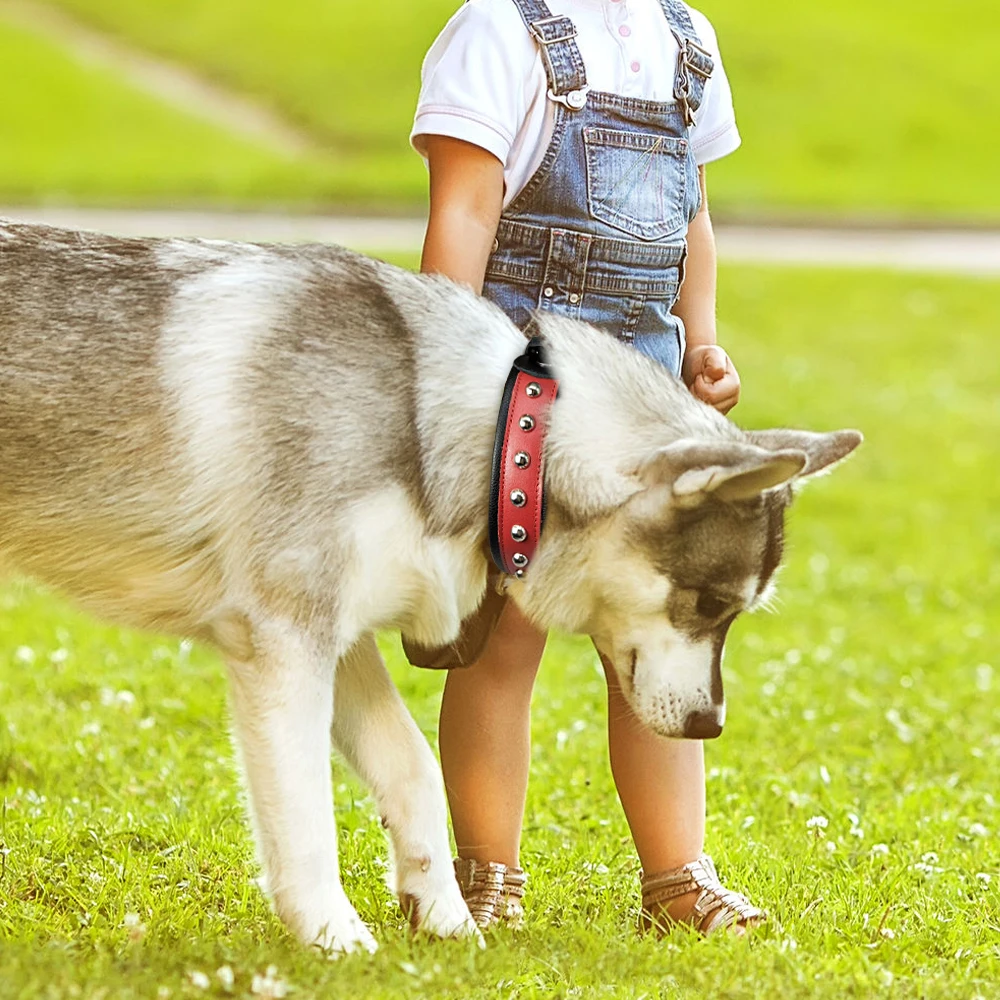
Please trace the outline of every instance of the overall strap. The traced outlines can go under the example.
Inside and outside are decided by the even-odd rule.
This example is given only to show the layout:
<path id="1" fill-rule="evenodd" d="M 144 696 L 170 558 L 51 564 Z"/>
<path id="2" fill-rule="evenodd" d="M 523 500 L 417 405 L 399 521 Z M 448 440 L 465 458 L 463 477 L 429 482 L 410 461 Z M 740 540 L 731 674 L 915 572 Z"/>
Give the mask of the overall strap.
<path id="1" fill-rule="evenodd" d="M 714 69 L 714 62 L 710 55 L 702 46 L 685 5 L 679 0 L 659 0 L 671 31 L 678 43 L 679 51 L 677 66 L 674 79 L 674 97 L 681 106 L 686 124 L 691 127 L 695 122 L 695 113 L 702 103 L 705 86 Z"/>
<path id="2" fill-rule="evenodd" d="M 577 31 L 573 21 L 565 16 L 554 16 L 544 0 L 513 0 L 529 32 L 539 46 L 549 85 L 549 97 L 573 110 L 580 110 L 586 102 L 587 80 L 583 59 L 575 40 Z"/>

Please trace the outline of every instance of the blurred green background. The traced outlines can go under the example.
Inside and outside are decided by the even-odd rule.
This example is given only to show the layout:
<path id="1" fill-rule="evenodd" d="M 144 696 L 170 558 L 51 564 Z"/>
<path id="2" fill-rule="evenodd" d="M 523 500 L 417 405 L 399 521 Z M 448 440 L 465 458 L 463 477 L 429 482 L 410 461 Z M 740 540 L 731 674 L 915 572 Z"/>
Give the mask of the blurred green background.
<path id="1" fill-rule="evenodd" d="M 184 65 L 202 78 L 253 100 L 300 130 L 308 144 L 301 152 L 206 121 L 196 103 L 185 111 L 143 91 L 130 73 L 90 58 L 63 25 L 37 16 L 39 5 L 0 1 L 0 201 L 11 203 L 163 204 L 286 205 L 306 209 L 420 212 L 425 200 L 425 171 L 406 141 L 418 90 L 421 57 L 459 0 L 390 0 L 362 4 L 336 0 L 148 0 L 63 0 L 45 5 L 132 48 Z M 700 5 L 717 29 L 735 95 L 744 148 L 711 169 L 712 200 L 716 214 L 733 218 L 838 217 L 860 222 L 907 219 L 971 223 L 1000 221 L 996 158 L 1000 95 L 995 72 L 1000 11 L 988 0 L 955 0 L 945 9 L 926 0 L 841 1 L 837 4 L 708 0 Z"/>

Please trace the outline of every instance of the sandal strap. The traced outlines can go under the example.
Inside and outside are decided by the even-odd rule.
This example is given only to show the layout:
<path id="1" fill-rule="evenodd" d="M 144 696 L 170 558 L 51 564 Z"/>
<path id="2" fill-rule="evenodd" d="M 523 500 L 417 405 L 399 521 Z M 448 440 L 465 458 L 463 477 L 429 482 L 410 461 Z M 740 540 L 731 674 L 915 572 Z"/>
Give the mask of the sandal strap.
<path id="1" fill-rule="evenodd" d="M 675 922 L 665 912 L 667 903 L 686 894 L 697 891 L 698 895 L 692 908 L 689 922 L 703 934 L 707 935 L 734 924 L 760 923 L 767 919 L 767 912 L 750 903 L 742 894 L 726 888 L 720 881 L 712 858 L 704 854 L 697 859 L 679 868 L 643 876 L 641 884 L 643 916 L 651 923 Z"/>
<path id="2" fill-rule="evenodd" d="M 473 859 L 456 858 L 454 862 L 456 877 L 462 894 L 477 925 L 483 928 L 502 920 L 516 926 L 523 917 L 522 899 L 524 894 L 527 875 L 522 869 L 496 862 L 480 862 Z"/>

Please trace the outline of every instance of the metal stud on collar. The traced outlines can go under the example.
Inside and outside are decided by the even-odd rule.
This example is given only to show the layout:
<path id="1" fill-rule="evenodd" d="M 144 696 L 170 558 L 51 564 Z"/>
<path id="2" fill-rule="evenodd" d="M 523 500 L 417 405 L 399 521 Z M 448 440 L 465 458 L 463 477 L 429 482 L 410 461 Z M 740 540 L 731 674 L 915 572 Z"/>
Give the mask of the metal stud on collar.
<path id="1" fill-rule="evenodd" d="M 533 430 L 535 426 L 535 420 L 531 415 L 525 414 L 520 418 L 519 423 L 521 430 L 528 432 Z"/>
<path id="2" fill-rule="evenodd" d="M 540 396 L 542 391 L 540 385 L 536 382 L 531 382 L 525 387 L 526 395 L 531 398 L 536 398 Z"/>
<path id="3" fill-rule="evenodd" d="M 513 462 L 518 468 L 523 469 L 529 467 L 531 461 L 530 456 L 527 452 L 519 451 L 514 456 Z"/>
<path id="4" fill-rule="evenodd" d="M 527 566 L 529 561 L 527 556 L 522 553 L 515 553 L 512 558 L 512 561 L 515 566 L 521 569 Z"/>
<path id="5" fill-rule="evenodd" d="M 516 524 L 512 526 L 510 533 L 512 538 L 515 542 L 524 542 L 528 536 L 528 532 L 523 526 Z"/>
<path id="6" fill-rule="evenodd" d="M 516 489 L 510 492 L 510 500 L 513 505 L 517 507 L 521 507 L 525 506 L 527 499 L 526 494 L 521 489 Z"/>

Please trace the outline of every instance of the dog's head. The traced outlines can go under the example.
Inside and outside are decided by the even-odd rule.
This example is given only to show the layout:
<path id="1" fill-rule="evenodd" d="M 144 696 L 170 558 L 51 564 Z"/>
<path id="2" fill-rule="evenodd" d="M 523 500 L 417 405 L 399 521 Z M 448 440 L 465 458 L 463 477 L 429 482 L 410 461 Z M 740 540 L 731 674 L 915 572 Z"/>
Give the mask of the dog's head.
<path id="1" fill-rule="evenodd" d="M 511 585 L 513 599 L 538 623 L 592 635 L 638 717 L 663 736 L 710 739 L 721 732 L 725 714 L 721 667 L 724 638 L 737 615 L 765 600 L 782 555 L 784 516 L 796 486 L 847 456 L 862 440 L 856 430 L 821 434 L 789 430 L 744 432 L 693 397 L 668 374 L 605 336 L 561 321 L 544 327 L 561 380 L 547 447 L 549 516 L 542 542 L 525 580 Z M 601 370 L 579 363 L 584 355 Z"/>

